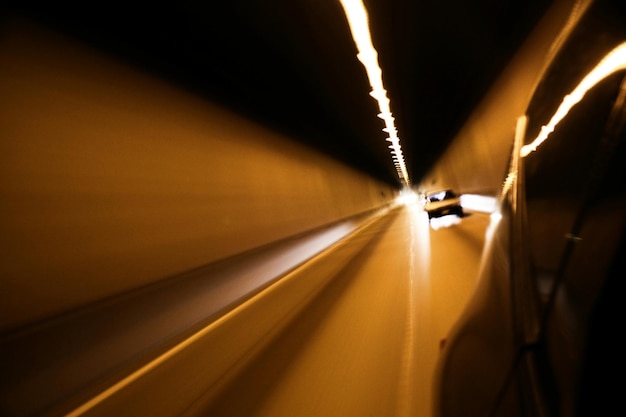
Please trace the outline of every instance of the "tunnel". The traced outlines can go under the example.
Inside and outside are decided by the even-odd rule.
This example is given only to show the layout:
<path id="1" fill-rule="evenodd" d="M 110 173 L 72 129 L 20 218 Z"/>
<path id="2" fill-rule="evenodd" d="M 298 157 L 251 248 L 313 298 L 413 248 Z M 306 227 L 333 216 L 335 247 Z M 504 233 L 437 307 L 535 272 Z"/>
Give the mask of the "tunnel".
<path id="1" fill-rule="evenodd" d="M 606 328 L 591 323 L 615 302 L 607 291 L 624 267 L 618 260 L 624 225 L 623 148 L 623 66 L 603 78 L 577 109 L 580 124 L 564 122 L 553 136 L 602 137 L 603 143 L 579 141 L 566 159 L 549 141 L 535 156 L 521 157 L 521 149 L 579 78 L 625 36 L 624 15 L 615 15 L 612 2 L 560 0 L 551 3 L 434 162 L 408 182 L 397 180 L 390 158 L 386 173 L 369 171 L 299 137 L 297 132 L 268 123 L 122 59 L 38 21 L 20 17 L 3 18 L 0 39 L 0 415 L 6 416 L 381 416 L 542 415 L 572 417 L 585 414 L 597 397 L 587 385 L 587 374 L 605 364 L 589 339 Z M 428 213 L 428 192 L 450 189 L 458 193 L 460 211 Z M 569 270 L 584 271 L 590 278 L 594 267 L 603 267 L 595 280 L 581 278 Z M 598 159 L 584 178 L 581 168 L 595 151 Z M 565 200 L 575 194 L 576 204 L 546 197 L 549 187 Z M 518 251 L 529 251 L 532 265 L 521 262 Z M 570 174 L 551 181 L 557 162 L 558 168 Z M 588 45 L 591 32 L 598 41 L 595 49 Z M 350 144 L 354 160 L 362 155 Z"/>

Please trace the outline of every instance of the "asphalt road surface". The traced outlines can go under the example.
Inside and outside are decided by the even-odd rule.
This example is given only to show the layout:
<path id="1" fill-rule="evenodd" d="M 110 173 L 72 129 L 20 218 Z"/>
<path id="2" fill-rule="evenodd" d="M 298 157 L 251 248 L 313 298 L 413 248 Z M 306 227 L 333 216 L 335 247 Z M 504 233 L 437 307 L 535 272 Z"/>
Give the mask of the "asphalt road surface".
<path id="1" fill-rule="evenodd" d="M 106 305 L 35 334 L 17 337 L 3 348 L 15 358 L 14 365 L 5 364 L 19 384 L 8 388 L 6 404 L 12 415 L 32 415 L 34 410 L 48 410 L 46 415 L 87 416 L 246 416 L 297 417 L 430 416 L 433 372 L 442 343 L 469 298 L 476 283 L 480 258 L 489 215 L 471 212 L 447 227 L 430 222 L 418 203 L 385 210 L 363 219 L 353 232 L 266 283 L 224 311 L 192 326 L 196 316 L 217 304 L 214 298 L 220 295 L 231 305 L 228 291 L 211 291 L 218 272 L 235 266 L 212 267 L 158 288 L 123 298 L 120 302 Z M 258 279 L 273 263 L 264 258 L 245 262 L 238 258 L 230 260 Z M 28 400 L 44 385 L 50 398 L 31 404 Z M 109 331 L 93 341 L 83 323 L 92 323 L 98 332 Z M 144 325 L 128 330 L 126 316 Z M 289 253 L 299 250 L 298 241 L 288 240 Z M 28 360 L 42 356 L 45 368 Z M 117 317 L 109 323 L 104 318 Z M 44 381 L 55 381 L 52 387 Z"/>
<path id="2" fill-rule="evenodd" d="M 429 226 L 427 216 L 415 205 L 408 205 L 387 215 L 360 231 L 358 239 L 368 240 L 361 251 L 339 270 L 336 276 L 269 346 L 217 396 L 188 410 L 188 415 L 223 416 L 431 416 L 432 376 L 439 349 L 449 329 L 467 301 L 475 284 L 488 216 L 481 213 L 468 214 L 460 223 L 435 230 Z"/>

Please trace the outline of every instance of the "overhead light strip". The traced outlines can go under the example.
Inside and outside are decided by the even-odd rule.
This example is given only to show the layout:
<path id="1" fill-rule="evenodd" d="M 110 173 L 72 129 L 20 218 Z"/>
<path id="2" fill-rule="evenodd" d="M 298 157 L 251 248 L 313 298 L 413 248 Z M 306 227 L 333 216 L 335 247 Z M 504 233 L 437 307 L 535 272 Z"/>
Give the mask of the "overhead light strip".
<path id="1" fill-rule="evenodd" d="M 399 177 L 406 185 L 410 184 L 409 177 L 396 128 L 394 124 L 394 118 L 390 110 L 390 101 L 384 88 L 382 80 L 382 71 L 378 64 L 378 55 L 372 43 L 367 10 L 361 0 L 340 0 L 345 12 L 357 50 L 357 57 L 364 66 L 372 89 L 370 95 L 378 101 L 379 112 L 377 116 L 384 121 L 385 126 L 382 130 L 389 135 L 385 140 L 390 143 L 391 154 Z"/>

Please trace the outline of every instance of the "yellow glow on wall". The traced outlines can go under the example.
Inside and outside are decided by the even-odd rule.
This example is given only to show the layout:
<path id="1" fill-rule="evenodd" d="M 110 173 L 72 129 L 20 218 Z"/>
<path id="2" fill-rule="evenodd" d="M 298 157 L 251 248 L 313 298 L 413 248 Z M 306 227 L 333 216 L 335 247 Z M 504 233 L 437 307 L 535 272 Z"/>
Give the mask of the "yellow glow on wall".
<path id="1" fill-rule="evenodd" d="M 624 42 L 610 52 L 592 71 L 588 73 L 573 91 L 564 97 L 562 102 L 548 124 L 542 127 L 539 134 L 535 140 L 531 143 L 522 147 L 520 152 L 522 157 L 525 157 L 538 148 L 548 137 L 554 130 L 557 124 L 568 114 L 572 107 L 580 101 L 588 91 L 601 81 L 612 74 L 620 70 L 626 69 L 626 42 Z"/>
<path id="2" fill-rule="evenodd" d="M 390 101 L 387 96 L 382 81 L 382 71 L 378 64 L 378 55 L 372 43 L 371 36 L 369 29 L 369 21 L 366 8 L 361 0 L 340 0 L 345 12 L 357 50 L 357 57 L 364 66 L 372 89 L 370 95 L 377 100 L 379 107 L 379 112 L 378 117 L 384 121 L 385 126 L 382 130 L 388 134 L 386 140 L 390 143 L 389 147 L 399 178 L 407 185 L 410 183 L 399 139 L 392 114 L 390 110 Z"/>

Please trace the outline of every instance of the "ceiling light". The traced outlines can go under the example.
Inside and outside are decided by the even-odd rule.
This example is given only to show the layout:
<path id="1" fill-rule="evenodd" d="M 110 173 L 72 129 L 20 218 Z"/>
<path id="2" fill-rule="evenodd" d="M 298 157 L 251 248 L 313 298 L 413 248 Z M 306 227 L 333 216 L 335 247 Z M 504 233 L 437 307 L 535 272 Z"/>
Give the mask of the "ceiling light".
<path id="1" fill-rule="evenodd" d="M 395 118 L 393 117 L 389 107 L 390 101 L 383 86 L 382 79 L 382 71 L 378 64 L 378 54 L 372 43 L 367 12 L 366 8 L 361 0 L 340 0 L 345 12 L 357 50 L 357 57 L 365 68 L 372 89 L 369 94 L 378 101 L 380 114 L 376 115 L 386 123 L 383 131 L 388 133 L 390 137 L 384 140 L 392 142 L 391 150 L 392 158 L 398 169 L 398 176 L 407 186 L 410 182 L 408 174 L 397 135 L 397 130 L 394 125 Z"/>

